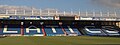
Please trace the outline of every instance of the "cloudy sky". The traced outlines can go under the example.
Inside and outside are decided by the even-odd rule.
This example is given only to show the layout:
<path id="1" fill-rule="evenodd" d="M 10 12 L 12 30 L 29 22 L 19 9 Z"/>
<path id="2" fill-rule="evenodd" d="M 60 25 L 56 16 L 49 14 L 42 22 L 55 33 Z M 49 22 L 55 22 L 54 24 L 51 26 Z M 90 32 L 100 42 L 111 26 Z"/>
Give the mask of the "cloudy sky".
<path id="1" fill-rule="evenodd" d="M 118 9 L 120 8 L 120 0 L 0 0 L 0 5 L 5 5 L 18 6 L 26 6 L 30 7 L 43 8 L 56 8 L 62 10 L 71 10 L 69 9 L 75 10 L 79 10 L 77 9 L 84 10 L 94 10 L 92 9 L 97 10 L 105 10 Z"/>

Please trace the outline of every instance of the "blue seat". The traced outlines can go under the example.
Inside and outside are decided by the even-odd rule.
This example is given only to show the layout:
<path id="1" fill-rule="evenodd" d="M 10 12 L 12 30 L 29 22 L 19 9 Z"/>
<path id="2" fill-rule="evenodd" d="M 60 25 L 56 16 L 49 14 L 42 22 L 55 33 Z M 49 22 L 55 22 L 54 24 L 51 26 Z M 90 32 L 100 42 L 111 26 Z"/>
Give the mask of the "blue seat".
<path id="1" fill-rule="evenodd" d="M 45 33 L 46 31 L 47 36 L 51 36 L 55 34 L 52 32 L 52 28 L 50 27 L 44 27 Z"/>
<path id="2" fill-rule="evenodd" d="M 54 27 L 57 33 L 55 34 L 64 34 L 63 30 L 62 29 L 59 25 L 58 27 Z"/>
<path id="3" fill-rule="evenodd" d="M 70 26 L 73 30 L 73 31 L 79 35 L 81 35 L 81 34 L 76 27 L 72 26 Z"/>
<path id="4" fill-rule="evenodd" d="M 52 28 L 48 27 L 46 27 L 44 28 L 46 33 L 49 34 L 55 34 L 52 32 Z"/>
<path id="5" fill-rule="evenodd" d="M 21 32 L 21 30 L 20 25 L 10 24 L 12 25 L 7 25 L 7 30 L 10 31 L 17 31 L 17 33 L 11 33 L 13 32 L 9 33 L 3 33 L 3 31 L 5 27 L 4 28 L 5 25 L 2 26 L 2 33 L 5 34 L 20 34 Z"/>
<path id="6" fill-rule="evenodd" d="M 62 26 L 65 30 L 67 34 L 71 34 L 71 33 L 67 26 L 63 25 L 65 26 Z"/>
<path id="7" fill-rule="evenodd" d="M 53 25 L 55 26 L 48 26 L 50 27 L 44 26 L 45 31 L 47 35 L 48 36 L 52 36 L 64 34 L 64 32 L 63 32 L 61 27 L 57 25 Z M 56 33 L 54 31 L 53 33 L 52 27 L 55 29 Z"/>

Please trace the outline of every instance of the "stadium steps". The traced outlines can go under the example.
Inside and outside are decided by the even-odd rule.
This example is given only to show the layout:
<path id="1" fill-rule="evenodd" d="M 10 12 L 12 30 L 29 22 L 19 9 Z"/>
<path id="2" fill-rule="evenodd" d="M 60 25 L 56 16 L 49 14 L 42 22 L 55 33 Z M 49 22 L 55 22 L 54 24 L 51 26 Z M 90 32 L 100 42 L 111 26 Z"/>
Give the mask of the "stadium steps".
<path id="1" fill-rule="evenodd" d="M 83 28 L 77 28 L 78 30 L 81 34 L 81 35 L 85 35 L 85 32 L 81 29 Z"/>
<path id="2" fill-rule="evenodd" d="M 63 32 L 64 32 L 65 35 L 67 35 L 67 33 L 63 27 L 61 26 L 59 27 L 61 27 Z"/>
<path id="3" fill-rule="evenodd" d="M 44 26 L 42 26 L 42 31 L 44 35 L 45 36 L 46 36 L 46 32 L 45 31 Z"/>
<path id="4" fill-rule="evenodd" d="M 55 34 L 63 34 L 61 35 L 65 34 L 64 35 L 66 34 L 63 32 L 61 27 L 59 25 L 58 27 L 54 27 L 57 33 Z"/>
<path id="5" fill-rule="evenodd" d="M 22 24 L 21 26 L 21 34 L 23 37 L 24 33 L 24 28 Z"/>
<path id="6" fill-rule="evenodd" d="M 81 34 L 82 35 L 86 34 L 85 33 L 85 32 L 82 31 L 82 28 L 77 25 L 74 25 L 78 30 Z"/>

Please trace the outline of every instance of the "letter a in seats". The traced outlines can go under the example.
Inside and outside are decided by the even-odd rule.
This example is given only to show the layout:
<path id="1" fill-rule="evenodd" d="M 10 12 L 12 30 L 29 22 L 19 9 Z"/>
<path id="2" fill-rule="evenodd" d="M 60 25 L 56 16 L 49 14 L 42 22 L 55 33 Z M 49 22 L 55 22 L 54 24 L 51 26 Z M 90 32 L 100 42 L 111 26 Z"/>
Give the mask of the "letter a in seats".
<path id="1" fill-rule="evenodd" d="M 26 28 L 26 33 L 29 33 L 30 30 L 36 30 L 38 34 L 39 32 L 40 34 L 40 28 L 38 28 L 34 26 L 29 26 L 31 27 Z"/>

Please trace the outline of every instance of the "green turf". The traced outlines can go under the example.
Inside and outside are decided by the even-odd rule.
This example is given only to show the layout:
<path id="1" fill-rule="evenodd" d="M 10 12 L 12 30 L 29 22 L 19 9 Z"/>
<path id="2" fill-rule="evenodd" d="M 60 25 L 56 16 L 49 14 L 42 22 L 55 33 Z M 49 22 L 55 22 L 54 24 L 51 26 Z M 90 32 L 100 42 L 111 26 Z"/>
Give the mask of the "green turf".
<path id="1" fill-rule="evenodd" d="M 96 37 L 84 36 L 72 37 L 66 36 L 68 37 L 24 37 L 20 36 L 22 37 L 10 37 L 0 38 L 0 45 L 74 45 L 87 44 L 120 44 L 120 38 L 112 37 Z"/>

